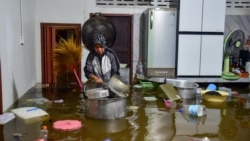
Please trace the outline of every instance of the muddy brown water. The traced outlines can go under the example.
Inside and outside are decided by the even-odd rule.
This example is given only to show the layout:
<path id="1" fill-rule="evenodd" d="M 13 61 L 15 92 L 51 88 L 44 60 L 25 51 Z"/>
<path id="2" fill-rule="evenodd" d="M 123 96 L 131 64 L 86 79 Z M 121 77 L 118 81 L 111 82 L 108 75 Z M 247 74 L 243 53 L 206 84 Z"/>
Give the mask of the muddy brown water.
<path id="1" fill-rule="evenodd" d="M 14 104 L 13 108 L 34 106 L 42 109 L 49 114 L 49 119 L 37 121 L 27 122 L 18 117 L 5 124 L 0 126 L 0 141 L 34 141 L 39 138 L 39 132 L 42 125 L 46 125 L 48 127 L 49 135 L 48 140 L 55 141 L 189 141 L 193 138 L 200 138 L 207 137 L 212 141 L 249 141 L 250 137 L 250 108 L 245 107 L 244 100 L 237 102 L 237 98 L 233 98 L 232 100 L 225 103 L 213 103 L 204 101 L 200 101 L 207 107 L 207 116 L 200 118 L 182 114 L 173 109 L 166 109 L 164 105 L 163 100 L 158 98 L 156 101 L 146 101 L 144 97 L 151 97 L 156 95 L 155 90 L 143 89 L 132 90 L 128 98 L 127 96 L 127 106 L 128 108 L 126 117 L 112 120 L 104 120 L 89 118 L 84 115 L 84 110 L 82 93 L 76 89 L 61 91 L 56 90 L 53 88 L 45 86 L 37 86 L 32 88 L 21 98 Z M 62 131 L 53 129 L 52 125 L 57 120 L 72 119 L 81 121 L 82 127 L 79 129 L 71 131 Z M 248 86 L 240 87 L 229 87 L 243 95 L 246 95 L 250 92 Z M 198 101 L 195 99 L 187 99 L 177 103 L 181 105 L 182 103 L 193 104 Z M 63 100 L 63 103 L 50 103 L 55 100 Z M 44 99 L 50 100 L 45 102 Z"/>

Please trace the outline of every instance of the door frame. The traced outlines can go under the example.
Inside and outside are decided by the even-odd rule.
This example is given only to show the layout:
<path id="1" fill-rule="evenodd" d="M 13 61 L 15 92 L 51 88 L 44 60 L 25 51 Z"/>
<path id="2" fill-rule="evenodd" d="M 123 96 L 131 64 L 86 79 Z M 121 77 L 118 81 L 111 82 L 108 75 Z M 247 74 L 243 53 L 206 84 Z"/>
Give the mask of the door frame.
<path id="1" fill-rule="evenodd" d="M 2 93 L 2 80 L 1 67 L 1 59 L 0 61 L 0 98 L 1 96 L 0 103 L 0 114 L 4 113 L 3 112 L 3 105 L 2 98 L 3 100 Z"/>
<path id="2" fill-rule="evenodd" d="M 42 81 L 43 84 L 55 84 L 56 77 L 54 73 L 53 72 L 53 64 L 52 51 L 54 47 L 56 47 L 57 42 L 56 41 L 56 30 L 59 29 L 71 30 L 71 29 L 75 30 L 75 38 L 78 43 L 81 44 L 81 24 L 67 23 L 40 23 L 41 39 L 41 55 Z M 81 77 L 81 63 L 76 67 L 76 71 L 80 79 Z"/>

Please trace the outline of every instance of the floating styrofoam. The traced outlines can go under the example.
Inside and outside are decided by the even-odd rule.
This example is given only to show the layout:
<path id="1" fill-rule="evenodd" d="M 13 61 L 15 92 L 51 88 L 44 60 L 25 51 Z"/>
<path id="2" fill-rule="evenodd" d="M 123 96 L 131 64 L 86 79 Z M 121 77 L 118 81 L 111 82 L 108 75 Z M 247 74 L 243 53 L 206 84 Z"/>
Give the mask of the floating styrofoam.
<path id="1" fill-rule="evenodd" d="M 13 113 L 9 112 L 5 113 L 4 113 L 0 115 L 0 123 L 1 125 L 6 123 L 15 118 L 15 115 Z"/>
<path id="2" fill-rule="evenodd" d="M 45 111 L 39 108 L 35 107 L 22 107 L 20 108 L 12 109 L 11 112 L 12 112 L 18 117 L 22 119 L 26 122 L 30 123 L 31 122 L 35 122 L 42 121 L 48 119 L 49 119 L 49 114 Z"/>
<path id="3" fill-rule="evenodd" d="M 156 101 L 158 99 L 156 97 L 152 96 L 147 96 L 149 97 L 144 97 L 144 100 L 147 101 Z"/>

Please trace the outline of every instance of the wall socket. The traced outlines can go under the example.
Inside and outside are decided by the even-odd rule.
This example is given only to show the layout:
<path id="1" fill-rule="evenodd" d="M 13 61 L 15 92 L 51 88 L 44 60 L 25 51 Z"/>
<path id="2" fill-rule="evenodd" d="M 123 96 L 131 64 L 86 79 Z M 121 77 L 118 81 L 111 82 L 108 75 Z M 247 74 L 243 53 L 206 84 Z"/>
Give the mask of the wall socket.
<path id="1" fill-rule="evenodd" d="M 25 38 L 21 38 L 20 41 L 20 45 L 24 45 L 25 40 L 23 39 Z"/>

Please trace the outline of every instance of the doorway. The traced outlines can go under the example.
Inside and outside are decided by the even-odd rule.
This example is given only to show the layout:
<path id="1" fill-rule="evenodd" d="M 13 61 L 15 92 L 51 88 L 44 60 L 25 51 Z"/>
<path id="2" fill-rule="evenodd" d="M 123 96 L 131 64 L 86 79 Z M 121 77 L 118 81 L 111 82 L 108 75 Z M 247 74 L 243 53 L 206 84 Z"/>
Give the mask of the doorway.
<path id="1" fill-rule="evenodd" d="M 75 87 L 77 86 L 77 82 L 73 72 L 69 72 L 65 74 L 61 75 L 56 75 L 53 71 L 53 59 L 52 54 L 54 49 L 61 38 L 66 39 L 71 36 L 73 35 L 73 36 L 77 43 L 81 44 L 81 24 L 75 24 L 55 23 L 42 23 L 40 24 L 41 30 L 41 49 L 42 79 L 42 83 L 45 84 L 49 84 L 56 85 L 56 87 L 61 89 L 64 90 L 71 89 L 71 87 Z M 81 64 L 80 64 L 76 67 L 76 71 L 79 78 L 81 78 Z"/>

